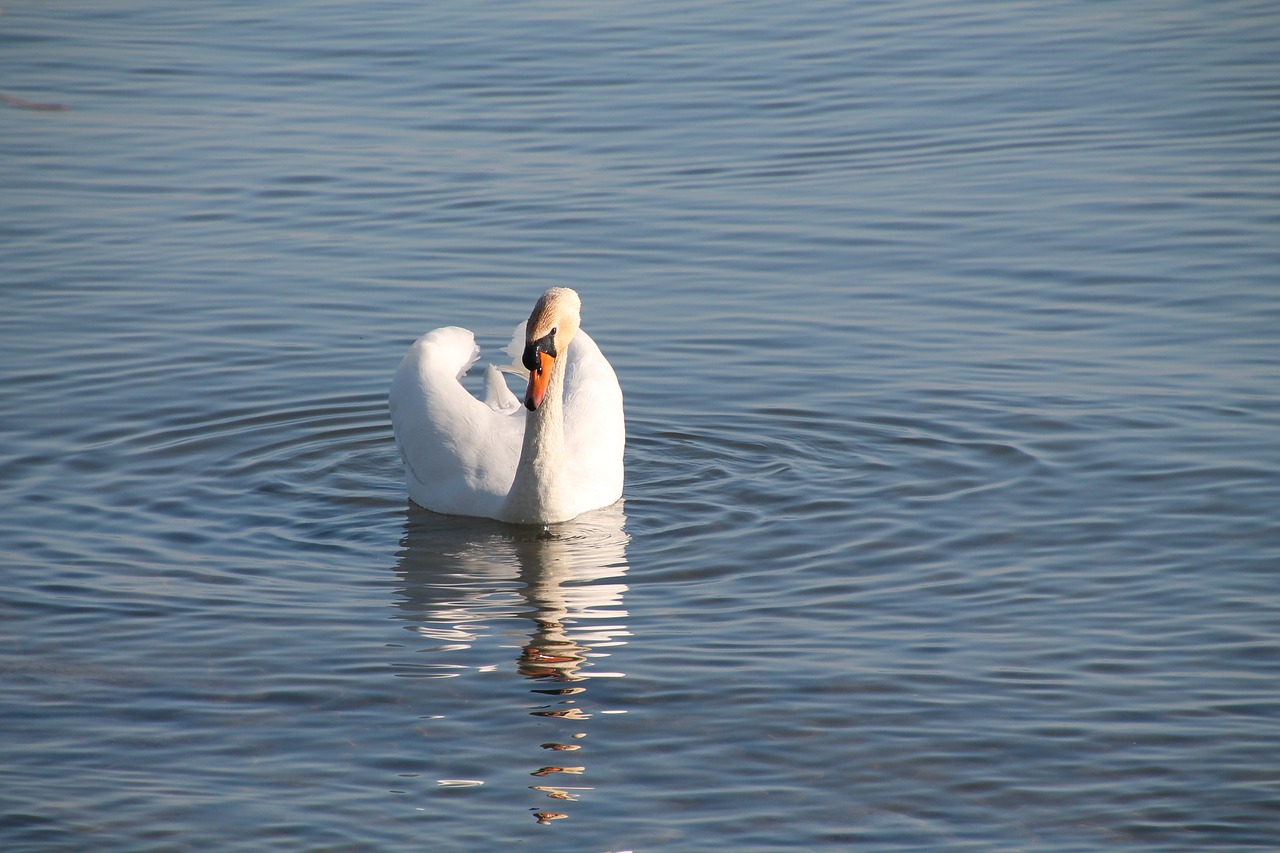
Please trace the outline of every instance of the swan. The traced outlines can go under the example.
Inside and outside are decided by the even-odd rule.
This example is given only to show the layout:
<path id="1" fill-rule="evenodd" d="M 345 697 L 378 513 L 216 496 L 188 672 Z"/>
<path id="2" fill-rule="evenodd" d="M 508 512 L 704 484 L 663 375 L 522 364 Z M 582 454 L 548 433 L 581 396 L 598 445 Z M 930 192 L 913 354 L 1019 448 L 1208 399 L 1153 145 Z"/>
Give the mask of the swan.
<path id="1" fill-rule="evenodd" d="M 390 386 L 389 405 L 394 435 L 405 466 L 408 496 L 422 507 L 440 513 L 485 517 L 511 523 L 544 524 L 566 521 L 586 511 L 614 504 L 622 495 L 625 434 L 622 393 L 613 368 L 588 334 L 580 329 L 581 299 L 574 289 L 555 287 L 543 293 L 505 351 L 521 363 L 503 369 L 529 377 L 522 405 L 508 387 L 498 368 L 488 365 L 484 402 L 464 388 L 460 380 L 480 357 L 472 332 L 458 327 L 437 328 L 416 340 L 401 361 Z"/>

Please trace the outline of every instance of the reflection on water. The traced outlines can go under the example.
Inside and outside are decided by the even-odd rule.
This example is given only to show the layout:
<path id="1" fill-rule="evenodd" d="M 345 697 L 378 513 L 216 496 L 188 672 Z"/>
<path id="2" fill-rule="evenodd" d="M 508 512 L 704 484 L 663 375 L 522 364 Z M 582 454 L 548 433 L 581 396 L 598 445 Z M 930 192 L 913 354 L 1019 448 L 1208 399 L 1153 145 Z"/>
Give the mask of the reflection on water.
<path id="1" fill-rule="evenodd" d="M 528 787 L 559 803 L 575 801 L 592 786 L 579 783 L 587 773 L 587 740 L 593 715 L 621 712 L 615 708 L 594 708 L 588 687 L 591 679 L 622 677 L 623 673 L 607 668 L 608 649 L 625 644 L 628 636 L 623 598 L 628 586 L 618 580 L 627 572 L 625 518 L 621 503 L 551 527 L 511 527 L 480 520 L 438 515 L 411 507 L 396 571 L 402 579 L 400 613 L 424 645 L 413 648 L 414 660 L 394 664 L 397 676 L 436 679 L 507 670 L 523 677 L 519 702 L 529 715 L 554 727 L 551 736 L 518 746 L 530 748 L 530 775 L 538 781 Z M 518 650 L 506 661 L 495 662 L 491 654 L 515 638 L 511 623 L 530 623 L 520 630 Z M 437 779 L 440 787 L 480 787 L 484 779 Z M 535 818 L 543 824 L 569 816 L 563 812 L 535 808 Z M 448 694 L 465 704 L 467 692 Z M 448 716 L 448 707 L 436 718 Z"/>
<path id="2" fill-rule="evenodd" d="M 645 851 L 1270 850 L 1280 835 L 1280 276 L 1280 2 L 976 3 L 507 3 L 213 3 L 0 2 L 0 91 L 70 108 L 54 113 L 0 107 L 0 679 L 0 850 L 130 853 L 216 846 L 229 850 Z M 405 510 L 403 470 L 386 417 L 386 386 L 410 341 L 443 322 L 473 327 L 486 351 L 509 342 L 511 317 L 550 284 L 577 286 L 627 396 L 627 518 L 554 527 L 551 536 Z"/>

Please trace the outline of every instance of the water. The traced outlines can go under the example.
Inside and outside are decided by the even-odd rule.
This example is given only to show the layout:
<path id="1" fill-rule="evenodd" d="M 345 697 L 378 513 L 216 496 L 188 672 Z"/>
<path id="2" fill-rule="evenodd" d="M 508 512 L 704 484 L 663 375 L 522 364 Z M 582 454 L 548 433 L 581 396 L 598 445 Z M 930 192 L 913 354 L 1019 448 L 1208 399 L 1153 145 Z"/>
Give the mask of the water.
<path id="1" fill-rule="evenodd" d="M 0 15 L 0 93 L 69 108 L 42 112 L 0 104 L 0 542 L 6 580 L 0 607 L 0 845 L 6 850 L 475 850 L 620 851 L 1272 849 L 1280 833 L 1280 146 L 1280 15 L 1271 3 L 738 4 L 463 3 L 18 3 Z M 627 398 L 629 437 L 624 504 L 545 531 L 435 516 L 407 505 L 384 402 L 392 371 L 412 338 L 439 324 L 471 327 L 492 357 L 547 285 L 579 288 L 587 327 L 615 365 Z"/>

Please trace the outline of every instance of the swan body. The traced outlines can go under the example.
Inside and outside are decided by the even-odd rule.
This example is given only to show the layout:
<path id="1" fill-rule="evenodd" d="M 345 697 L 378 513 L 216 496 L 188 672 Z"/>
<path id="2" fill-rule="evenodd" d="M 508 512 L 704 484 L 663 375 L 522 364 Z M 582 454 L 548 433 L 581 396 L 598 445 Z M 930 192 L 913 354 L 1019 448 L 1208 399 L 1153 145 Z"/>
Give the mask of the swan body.
<path id="1" fill-rule="evenodd" d="M 521 363 L 504 369 L 530 377 L 523 404 L 510 390 L 497 367 L 487 367 L 485 401 L 476 398 L 459 381 L 480 357 L 471 331 L 456 327 L 437 328 L 416 341 L 403 358 L 393 379 L 389 401 L 393 430 L 405 467 L 409 497 L 423 507 L 441 513 L 486 517 L 513 523 L 550 523 L 568 520 L 586 511 L 615 503 L 622 496 L 625 431 L 621 390 L 612 367 L 591 338 L 580 329 L 580 298 L 569 288 L 551 288 L 538 301 L 528 321 L 519 325 L 507 352 Z"/>

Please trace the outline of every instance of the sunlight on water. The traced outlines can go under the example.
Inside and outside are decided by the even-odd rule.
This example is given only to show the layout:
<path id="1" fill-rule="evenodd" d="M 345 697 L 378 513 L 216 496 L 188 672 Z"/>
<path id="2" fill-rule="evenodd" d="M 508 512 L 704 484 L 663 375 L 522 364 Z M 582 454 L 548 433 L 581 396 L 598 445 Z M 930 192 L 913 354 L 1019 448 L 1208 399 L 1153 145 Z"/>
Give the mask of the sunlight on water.
<path id="1" fill-rule="evenodd" d="M 0 550 L 7 574 L 0 610 L 4 787 L 0 847 L 7 850 L 543 850 L 547 851 L 1266 850 L 1275 846 L 1280 659 L 1275 568 L 1280 551 L 1280 270 L 1279 12 L 1268 3 L 988 4 L 517 4 L 285 2 L 254 6 L 8 3 L 0 22 Z M 464 325 L 494 354 L 540 292 L 555 284 L 583 294 L 583 323 L 619 373 L 627 414 L 625 503 L 546 530 L 440 516 L 410 506 L 387 416 L 387 387 L 407 344 L 432 327 Z"/>
<path id="2" fill-rule="evenodd" d="M 411 516 L 396 572 L 403 582 L 401 616 L 429 646 L 409 647 L 415 662 L 394 665 L 398 675 L 423 678 L 470 677 L 513 671 L 538 686 L 522 690 L 513 682 L 509 704 L 542 721 L 523 752 L 542 763 L 550 756 L 572 753 L 574 764 L 541 763 L 528 775 L 546 782 L 526 787 L 562 804 L 575 803 L 595 787 L 567 781 L 587 774 L 592 716 L 623 711 L 599 706 L 590 692 L 591 679 L 624 677 L 624 673 L 598 669 L 630 636 L 623 599 L 628 585 L 617 581 L 627 573 L 625 519 L 621 504 L 591 513 L 565 526 L 504 529 L 486 522 L 443 517 L 416 509 Z M 438 779 L 437 786 L 451 788 L 487 785 L 489 780 Z M 431 730 L 448 726 L 451 714 L 447 705 L 431 718 Z M 453 693 L 463 716 L 474 695 Z M 570 816 L 537 812 L 534 817 L 541 823 Z M 460 525 L 473 531 L 463 540 L 452 535 Z"/>

